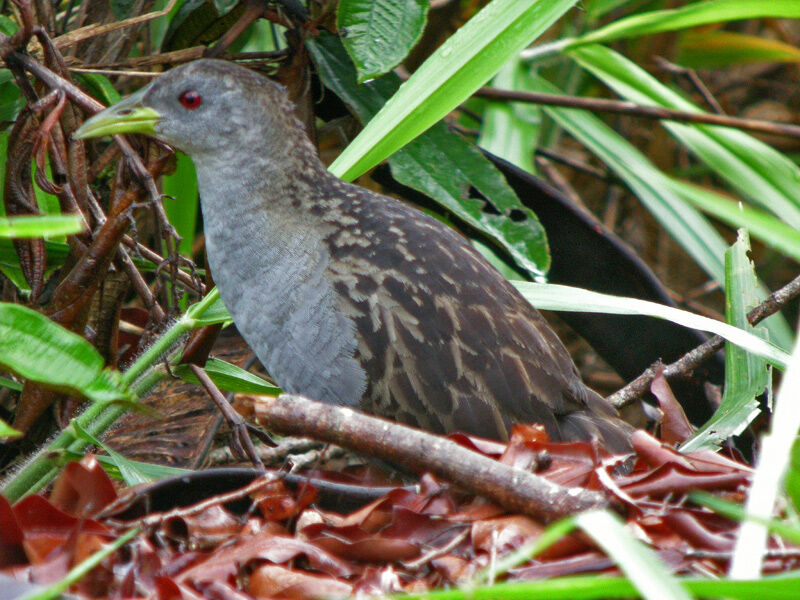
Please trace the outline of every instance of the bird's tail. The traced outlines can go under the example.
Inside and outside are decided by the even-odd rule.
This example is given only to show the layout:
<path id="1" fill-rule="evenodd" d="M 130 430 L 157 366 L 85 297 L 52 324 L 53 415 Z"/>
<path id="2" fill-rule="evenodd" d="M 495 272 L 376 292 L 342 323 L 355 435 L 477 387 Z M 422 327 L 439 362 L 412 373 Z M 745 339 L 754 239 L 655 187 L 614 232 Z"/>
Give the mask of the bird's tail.
<path id="1" fill-rule="evenodd" d="M 559 428 L 563 440 L 585 440 L 596 439 L 609 450 L 615 453 L 630 453 L 632 449 L 630 438 L 635 428 L 620 418 L 614 408 L 607 401 L 594 391 L 587 388 L 585 402 L 588 410 L 577 411 L 563 416 L 559 419 Z"/>

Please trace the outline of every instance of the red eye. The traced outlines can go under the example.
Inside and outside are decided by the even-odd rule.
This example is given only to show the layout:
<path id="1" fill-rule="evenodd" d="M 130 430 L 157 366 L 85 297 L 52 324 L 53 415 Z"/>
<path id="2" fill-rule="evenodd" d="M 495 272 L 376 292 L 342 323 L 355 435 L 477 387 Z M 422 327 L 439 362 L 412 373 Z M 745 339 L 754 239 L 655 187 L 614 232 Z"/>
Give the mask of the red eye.
<path id="1" fill-rule="evenodd" d="M 197 91 L 193 90 L 189 90 L 184 92 L 180 95 L 179 100 L 182 106 L 189 110 L 193 110 L 199 107 L 202 103 L 202 96 Z"/>

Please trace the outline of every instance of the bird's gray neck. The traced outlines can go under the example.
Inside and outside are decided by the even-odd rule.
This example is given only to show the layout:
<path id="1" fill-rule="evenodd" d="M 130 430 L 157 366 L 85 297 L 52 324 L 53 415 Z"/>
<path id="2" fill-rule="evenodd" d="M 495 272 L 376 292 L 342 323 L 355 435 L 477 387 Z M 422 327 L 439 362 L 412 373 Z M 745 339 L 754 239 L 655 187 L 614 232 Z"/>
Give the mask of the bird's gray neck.
<path id="1" fill-rule="evenodd" d="M 295 221 L 299 212 L 296 199 L 300 199 L 304 205 L 317 195 L 317 189 L 331 176 L 317 157 L 315 149 L 305 135 L 296 128 L 263 131 L 256 127 L 241 135 L 236 144 L 224 144 L 208 153 L 194 156 L 205 219 L 206 234 L 223 234 L 234 236 L 266 231 L 271 238 L 291 234 L 286 230 L 287 220 Z"/>
<path id="2" fill-rule="evenodd" d="M 325 240 L 332 226 L 308 208 L 325 195 L 321 189 L 331 177 L 318 160 L 310 143 L 294 145 L 281 159 L 268 151 L 258 155 L 258 147 L 247 152 L 248 162 L 221 151 L 210 157 L 195 157 L 203 213 L 208 259 L 221 296 L 241 333 L 278 384 L 289 393 L 302 393 L 326 402 L 357 406 L 366 387 L 366 375 L 354 357 L 356 347 L 354 323 L 338 311 L 335 291 L 326 276 L 330 255 Z"/>

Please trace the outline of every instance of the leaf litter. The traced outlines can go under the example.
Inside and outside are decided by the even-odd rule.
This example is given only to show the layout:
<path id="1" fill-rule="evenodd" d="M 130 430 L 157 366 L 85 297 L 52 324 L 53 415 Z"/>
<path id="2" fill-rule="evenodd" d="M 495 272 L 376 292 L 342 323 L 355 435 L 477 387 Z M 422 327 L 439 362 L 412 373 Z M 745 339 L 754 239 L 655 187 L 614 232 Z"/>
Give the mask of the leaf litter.
<path id="1" fill-rule="evenodd" d="M 30 495 L 13 506 L 0 498 L 0 574 L 42 585 L 60 580 L 68 570 L 135 525 L 143 530 L 129 543 L 102 562 L 70 590 L 80 598 L 312 598 L 416 592 L 465 584 L 496 560 L 536 540 L 547 526 L 523 515 L 513 514 L 423 473 L 416 488 L 399 487 L 352 511 L 336 510 L 311 484 L 289 484 L 281 472 L 271 472 L 228 494 L 211 485 L 203 499 L 193 491 L 188 505 L 179 492 L 166 494 L 171 505 L 155 500 L 153 483 L 117 492 L 98 462 L 90 456 L 65 468 L 49 496 Z M 533 470 L 559 484 L 597 490 L 616 497 L 634 534 L 655 549 L 674 574 L 724 575 L 738 524 L 688 500 L 689 490 L 707 490 L 727 500 L 742 503 L 753 469 L 736 460 L 711 451 L 685 454 L 639 430 L 632 439 L 636 454 L 624 462 L 589 442 L 553 443 L 538 426 L 519 426 L 507 445 L 456 434 L 450 438 L 474 451 L 518 468 Z M 501 576 L 500 580 L 515 581 L 591 573 L 619 574 L 615 566 L 585 534 L 576 531 Z M 774 539 L 770 547 L 778 551 L 765 561 L 765 572 L 782 571 L 796 563 L 800 554 Z M 342 480 L 341 473 L 315 472 L 317 479 Z M 176 491 L 190 484 L 193 473 L 180 478 Z"/>

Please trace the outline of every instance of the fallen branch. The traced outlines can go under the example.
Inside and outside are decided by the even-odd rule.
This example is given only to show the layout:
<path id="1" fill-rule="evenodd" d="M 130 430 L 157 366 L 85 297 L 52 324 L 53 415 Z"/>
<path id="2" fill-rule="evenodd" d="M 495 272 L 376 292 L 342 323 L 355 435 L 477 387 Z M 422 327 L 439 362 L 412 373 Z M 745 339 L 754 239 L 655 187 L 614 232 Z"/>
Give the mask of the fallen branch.
<path id="1" fill-rule="evenodd" d="M 256 397 L 252 399 L 255 415 L 260 424 L 277 433 L 304 436 L 346 447 L 418 471 L 427 471 L 470 492 L 484 497 L 512 512 L 519 512 L 544 521 L 552 521 L 587 509 L 610 506 L 609 500 L 600 492 L 560 486 L 539 475 L 503 464 L 465 448 L 451 440 L 346 408 L 324 404 L 301 396 L 284 394 L 278 397 Z"/>

